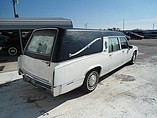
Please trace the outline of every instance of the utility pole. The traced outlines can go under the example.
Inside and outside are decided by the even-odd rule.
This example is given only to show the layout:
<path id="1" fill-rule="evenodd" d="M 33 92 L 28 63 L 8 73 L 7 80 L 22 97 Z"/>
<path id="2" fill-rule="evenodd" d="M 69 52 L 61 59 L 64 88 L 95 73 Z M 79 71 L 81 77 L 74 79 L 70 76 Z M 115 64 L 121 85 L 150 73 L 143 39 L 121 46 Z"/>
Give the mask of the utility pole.
<path id="1" fill-rule="evenodd" d="M 84 24 L 84 29 L 87 29 L 87 23 Z"/>
<path id="2" fill-rule="evenodd" d="M 16 4 L 18 4 L 18 0 L 12 0 L 13 3 L 14 15 L 15 18 L 19 18 L 19 16 L 16 11 Z"/>
<path id="3" fill-rule="evenodd" d="M 153 29 L 154 31 L 155 24 L 153 22 Z"/>
<path id="4" fill-rule="evenodd" d="M 124 22 L 124 18 L 123 21 L 123 32 L 124 30 L 124 24 L 125 26 Z"/>

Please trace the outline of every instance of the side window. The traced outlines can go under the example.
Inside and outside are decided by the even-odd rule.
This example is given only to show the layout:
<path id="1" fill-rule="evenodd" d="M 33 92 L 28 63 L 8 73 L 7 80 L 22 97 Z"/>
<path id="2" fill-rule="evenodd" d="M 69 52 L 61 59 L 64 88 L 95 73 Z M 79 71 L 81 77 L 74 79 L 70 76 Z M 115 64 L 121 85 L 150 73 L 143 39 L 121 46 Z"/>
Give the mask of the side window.
<path id="1" fill-rule="evenodd" d="M 109 45 L 109 52 L 113 52 L 121 49 L 120 48 L 119 42 L 117 37 L 110 37 L 108 38 L 109 40 L 108 39 Z"/>
<path id="2" fill-rule="evenodd" d="M 121 47 L 123 49 L 124 49 L 128 48 L 128 44 L 125 37 L 120 37 Z"/>

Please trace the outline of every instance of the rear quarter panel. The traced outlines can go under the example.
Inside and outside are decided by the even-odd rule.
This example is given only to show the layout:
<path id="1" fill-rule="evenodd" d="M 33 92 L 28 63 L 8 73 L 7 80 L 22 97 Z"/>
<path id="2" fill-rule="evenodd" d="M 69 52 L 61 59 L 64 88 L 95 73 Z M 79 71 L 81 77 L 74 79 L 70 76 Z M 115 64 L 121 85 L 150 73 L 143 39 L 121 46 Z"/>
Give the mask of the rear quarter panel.
<path id="1" fill-rule="evenodd" d="M 79 85 L 80 87 L 83 83 L 86 73 L 92 69 L 99 66 L 103 69 L 108 69 L 108 64 L 107 57 L 105 60 L 105 56 L 103 52 L 101 53 L 95 54 L 74 59 L 60 63 L 59 65 L 55 67 L 55 72 L 54 83 L 54 87 L 57 86 L 63 85 L 66 86 L 70 86 L 71 83 L 76 83 L 74 82 L 78 83 L 78 85 L 71 89 L 71 90 L 78 87 Z M 104 64 L 105 66 L 105 67 L 103 66 Z"/>

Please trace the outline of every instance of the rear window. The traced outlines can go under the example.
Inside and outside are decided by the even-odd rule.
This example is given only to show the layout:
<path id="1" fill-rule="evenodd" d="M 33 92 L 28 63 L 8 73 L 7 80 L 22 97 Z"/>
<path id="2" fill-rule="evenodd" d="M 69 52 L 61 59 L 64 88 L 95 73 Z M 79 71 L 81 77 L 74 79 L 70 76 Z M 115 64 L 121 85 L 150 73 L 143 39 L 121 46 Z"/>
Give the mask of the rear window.
<path id="1" fill-rule="evenodd" d="M 36 54 L 41 55 L 49 56 L 51 52 L 53 46 L 54 40 L 56 33 L 55 31 L 51 30 L 42 30 L 34 32 L 32 37 L 27 47 L 26 51 L 32 53 Z"/>
<path id="2" fill-rule="evenodd" d="M 25 50 L 24 54 L 37 59 L 45 60 L 49 61 L 50 59 L 51 53 L 54 46 L 54 41 L 57 34 L 57 29 L 44 29 L 42 30 L 36 30 L 31 37 L 25 49 Z"/>

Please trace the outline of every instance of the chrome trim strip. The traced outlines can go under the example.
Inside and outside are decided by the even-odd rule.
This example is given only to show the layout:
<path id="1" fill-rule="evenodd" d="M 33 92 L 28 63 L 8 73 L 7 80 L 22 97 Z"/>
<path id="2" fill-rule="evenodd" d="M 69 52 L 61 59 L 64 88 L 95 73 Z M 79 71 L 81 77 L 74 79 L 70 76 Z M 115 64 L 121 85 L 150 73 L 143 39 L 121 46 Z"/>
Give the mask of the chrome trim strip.
<path id="1" fill-rule="evenodd" d="M 80 50 L 75 53 L 71 54 L 70 52 L 69 57 L 71 57 L 75 56 L 79 54 L 88 48 L 97 41 L 100 40 L 101 40 L 101 38 L 97 38 L 95 39 L 84 47 Z"/>

